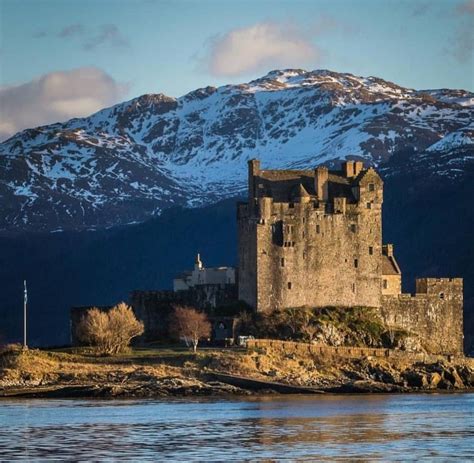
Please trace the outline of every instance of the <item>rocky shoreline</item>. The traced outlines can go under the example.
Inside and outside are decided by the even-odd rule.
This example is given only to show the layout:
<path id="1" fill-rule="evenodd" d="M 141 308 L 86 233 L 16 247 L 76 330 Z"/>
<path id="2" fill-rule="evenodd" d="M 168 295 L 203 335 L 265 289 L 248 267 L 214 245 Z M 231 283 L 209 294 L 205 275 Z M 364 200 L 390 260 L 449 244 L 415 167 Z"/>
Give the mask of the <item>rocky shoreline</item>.
<path id="1" fill-rule="evenodd" d="M 343 359 L 306 356 L 270 351 L 209 350 L 194 355 L 188 352 L 170 352 L 157 349 L 144 356 L 141 351 L 119 358 L 99 358 L 92 355 L 45 351 L 17 351 L 0 354 L 0 398 L 147 398 L 271 394 L 380 393 L 409 393 L 474 392 L 474 359 L 467 358 L 455 361 L 441 360 L 429 363 L 377 358 Z"/>

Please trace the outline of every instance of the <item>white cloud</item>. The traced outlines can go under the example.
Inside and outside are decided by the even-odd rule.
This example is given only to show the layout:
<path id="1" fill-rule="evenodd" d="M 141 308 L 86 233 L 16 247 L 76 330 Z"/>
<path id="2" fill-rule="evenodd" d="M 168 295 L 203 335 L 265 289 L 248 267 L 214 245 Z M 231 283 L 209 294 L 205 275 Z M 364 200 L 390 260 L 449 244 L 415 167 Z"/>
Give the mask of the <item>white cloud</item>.
<path id="1" fill-rule="evenodd" d="M 297 29 L 294 25 L 286 23 L 268 22 L 260 22 L 250 27 L 233 29 L 225 34 L 211 39 L 205 60 L 206 65 L 211 73 L 218 76 L 234 76 L 280 67 L 303 67 L 307 65 L 312 66 L 320 60 L 321 52 L 311 40 L 311 36 Z"/>
<path id="2" fill-rule="evenodd" d="M 103 71 L 94 67 L 84 67 L 68 71 L 61 71 L 49 73 L 24 84 L 0 88 L 0 141 L 23 129 L 65 120 L 75 117 L 81 117 L 89 115 L 103 108 L 114 104 L 122 100 L 128 92 L 127 85 L 119 83 Z"/>

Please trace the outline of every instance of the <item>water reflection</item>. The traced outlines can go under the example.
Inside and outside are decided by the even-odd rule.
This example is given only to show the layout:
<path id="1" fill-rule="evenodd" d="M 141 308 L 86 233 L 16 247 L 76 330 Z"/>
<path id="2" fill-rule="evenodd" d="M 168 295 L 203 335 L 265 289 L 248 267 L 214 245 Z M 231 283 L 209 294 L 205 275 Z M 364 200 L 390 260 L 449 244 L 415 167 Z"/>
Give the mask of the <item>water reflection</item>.
<path id="1" fill-rule="evenodd" d="M 471 458 L 474 439 L 473 394 L 450 395 L 395 395 L 357 396 L 265 397 L 245 399 L 149 401 L 66 401 L 40 400 L 18 401 L 9 400 L 0 402 L 0 452 L 2 459 L 15 460 L 61 459 L 65 460 L 136 459 L 199 460 L 254 460 L 258 459 L 329 460 L 334 458 L 352 460 L 407 460 Z"/>

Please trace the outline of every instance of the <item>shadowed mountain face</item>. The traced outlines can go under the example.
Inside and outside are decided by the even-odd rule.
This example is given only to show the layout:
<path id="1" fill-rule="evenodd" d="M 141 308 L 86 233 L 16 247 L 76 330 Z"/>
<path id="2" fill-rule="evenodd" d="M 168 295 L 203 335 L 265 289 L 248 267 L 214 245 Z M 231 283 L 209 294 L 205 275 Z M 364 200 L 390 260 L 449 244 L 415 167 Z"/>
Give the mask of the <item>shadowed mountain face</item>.
<path id="1" fill-rule="evenodd" d="M 460 147 L 471 147 L 464 162 L 472 162 L 473 142 L 474 94 L 460 90 L 411 90 L 374 77 L 365 78 L 327 71 L 284 70 L 271 72 L 262 78 L 245 84 L 199 89 L 177 99 L 161 95 L 146 95 L 101 111 L 89 117 L 23 131 L 0 145 L 0 232 L 104 229 L 108 227 L 144 221 L 170 207 L 206 205 L 241 193 L 245 190 L 246 160 L 255 157 L 261 159 L 263 168 L 309 168 L 322 163 L 333 164 L 347 157 L 363 159 L 367 164 L 382 166 L 396 154 L 409 148 L 441 165 L 447 178 L 459 174 L 443 156 L 452 156 L 452 151 Z"/>

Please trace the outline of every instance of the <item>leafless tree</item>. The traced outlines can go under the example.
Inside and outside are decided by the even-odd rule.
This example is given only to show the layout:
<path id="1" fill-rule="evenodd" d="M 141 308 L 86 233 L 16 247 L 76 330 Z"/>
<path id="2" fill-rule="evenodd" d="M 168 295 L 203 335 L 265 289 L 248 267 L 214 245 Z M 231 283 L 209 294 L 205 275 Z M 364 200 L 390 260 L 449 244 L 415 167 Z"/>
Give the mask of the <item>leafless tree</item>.
<path id="1" fill-rule="evenodd" d="M 122 302 L 115 306 L 107 312 L 95 308 L 89 309 L 80 322 L 77 331 L 78 338 L 84 343 L 95 347 L 100 354 L 109 355 L 120 353 L 125 351 L 133 338 L 142 334 L 144 330 L 143 322 L 137 320 L 132 310 L 129 306 Z"/>
<path id="2" fill-rule="evenodd" d="M 176 306 L 170 318 L 170 333 L 180 339 L 184 339 L 187 345 L 191 344 L 193 348 L 193 352 L 196 352 L 198 344 L 200 339 L 209 337 L 211 333 L 211 325 L 206 314 L 198 311 L 195 308 L 183 306 Z"/>

